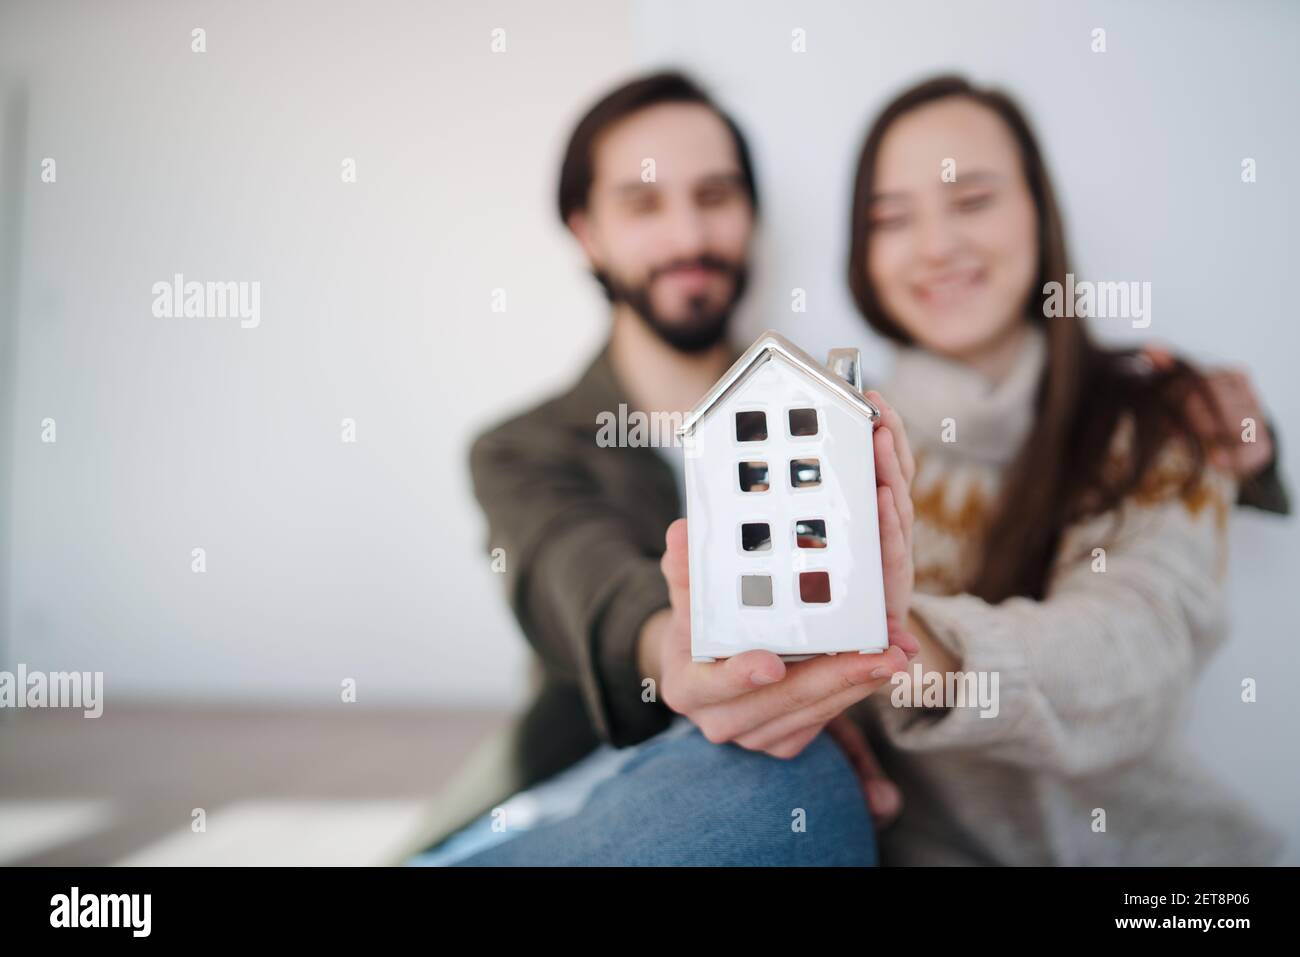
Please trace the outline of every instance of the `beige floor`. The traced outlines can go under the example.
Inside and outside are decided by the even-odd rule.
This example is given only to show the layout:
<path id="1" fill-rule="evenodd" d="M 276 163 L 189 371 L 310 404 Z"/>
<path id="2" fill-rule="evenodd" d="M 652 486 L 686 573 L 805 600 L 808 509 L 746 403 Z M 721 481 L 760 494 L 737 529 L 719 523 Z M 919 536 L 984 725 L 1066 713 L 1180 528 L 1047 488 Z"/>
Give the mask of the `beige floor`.
<path id="1" fill-rule="evenodd" d="M 414 820 L 478 742 L 506 723 L 506 714 L 486 712 L 360 710 L 351 705 L 330 712 L 183 710 L 153 706 L 118 706 L 92 721 L 70 711 L 7 711 L 0 718 L 0 864 L 89 865 L 124 863 L 276 863 L 365 863 L 408 834 Z M 191 825 L 194 808 L 204 809 L 207 828 L 197 836 Z M 331 833 L 335 858 L 321 852 L 320 833 Z"/>

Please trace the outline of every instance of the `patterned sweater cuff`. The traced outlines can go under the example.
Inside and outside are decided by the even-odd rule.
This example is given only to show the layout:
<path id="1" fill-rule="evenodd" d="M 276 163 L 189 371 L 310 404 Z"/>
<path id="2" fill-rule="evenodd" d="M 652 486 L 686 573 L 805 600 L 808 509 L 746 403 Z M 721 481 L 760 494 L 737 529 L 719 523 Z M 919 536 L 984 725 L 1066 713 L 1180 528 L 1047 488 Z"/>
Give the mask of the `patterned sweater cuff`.
<path id="1" fill-rule="evenodd" d="M 935 639 L 957 659 L 959 670 L 951 674 L 923 674 L 917 664 L 907 671 L 907 682 L 896 678 L 890 689 L 888 706 L 881 706 L 881 720 L 893 743 L 902 750 L 935 750 L 985 747 L 1010 742 L 1026 733 L 1022 727 L 1032 692 L 1028 663 L 1021 640 L 1013 634 L 1003 614 L 972 595 L 941 596 L 918 594 L 913 597 L 912 611 Z"/>

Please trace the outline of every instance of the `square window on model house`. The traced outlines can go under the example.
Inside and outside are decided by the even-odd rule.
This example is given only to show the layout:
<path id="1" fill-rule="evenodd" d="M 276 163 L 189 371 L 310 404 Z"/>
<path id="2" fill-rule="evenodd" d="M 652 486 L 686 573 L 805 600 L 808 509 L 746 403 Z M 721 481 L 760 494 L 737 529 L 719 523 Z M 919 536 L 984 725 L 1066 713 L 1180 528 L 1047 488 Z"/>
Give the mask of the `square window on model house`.
<path id="1" fill-rule="evenodd" d="M 768 437 L 766 418 L 765 412 L 760 411 L 742 411 L 735 414 L 736 438 L 738 442 L 758 442 L 765 441 Z"/>
<path id="2" fill-rule="evenodd" d="M 793 408 L 788 411 L 788 419 L 789 433 L 791 437 L 809 437 L 818 435 L 818 420 L 816 408 Z"/>
<path id="3" fill-rule="evenodd" d="M 773 604 L 772 597 L 772 580 L 770 576 L 762 575 L 745 575 L 740 578 L 741 590 L 741 604 L 748 607 L 769 607 Z"/>
<path id="4" fill-rule="evenodd" d="M 807 604 L 824 604 L 831 602 L 831 595 L 829 573 L 825 571 L 811 571 L 799 573 L 799 592 L 801 601 Z"/>
<path id="5" fill-rule="evenodd" d="M 826 523 L 821 519 L 803 519 L 796 522 L 795 527 L 796 547 L 803 549 L 823 549 L 827 547 Z"/>
<path id="6" fill-rule="evenodd" d="M 744 552 L 770 551 L 772 547 L 770 527 L 768 523 L 741 523 L 741 544 Z"/>
<path id="7" fill-rule="evenodd" d="M 739 474 L 739 487 L 742 492 L 763 492 L 768 491 L 770 486 L 768 464 L 760 461 L 739 462 L 738 470 Z"/>
<path id="8" fill-rule="evenodd" d="M 821 482 L 821 475 L 820 460 L 815 458 L 807 458 L 805 459 L 795 459 L 790 461 L 790 483 L 792 488 L 802 488 L 819 486 Z"/>

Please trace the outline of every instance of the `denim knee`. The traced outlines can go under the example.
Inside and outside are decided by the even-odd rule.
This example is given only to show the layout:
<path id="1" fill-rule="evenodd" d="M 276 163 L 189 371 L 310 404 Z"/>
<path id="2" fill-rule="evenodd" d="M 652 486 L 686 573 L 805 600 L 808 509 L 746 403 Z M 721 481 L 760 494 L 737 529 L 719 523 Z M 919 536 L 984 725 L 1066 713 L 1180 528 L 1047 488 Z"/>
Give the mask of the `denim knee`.
<path id="1" fill-rule="evenodd" d="M 600 783 L 577 814 L 525 832 L 460 862 L 460 866 L 761 866 L 772 865 L 871 866 L 878 862 L 874 831 L 861 787 L 846 757 L 826 734 L 819 735 L 800 755 L 786 761 L 730 744 L 712 744 L 693 726 L 685 733 L 668 732 L 641 744 L 616 774 Z"/>
<path id="2" fill-rule="evenodd" d="M 670 857 L 708 863 L 851 866 L 873 866 L 877 861 L 875 835 L 865 797 L 855 772 L 838 745 L 823 732 L 795 758 L 781 759 L 732 744 L 713 744 L 694 728 L 690 733 L 644 744 L 609 786 L 623 793 L 624 810 L 639 817 L 642 826 L 661 831 L 662 847 L 647 863 L 664 863 Z"/>

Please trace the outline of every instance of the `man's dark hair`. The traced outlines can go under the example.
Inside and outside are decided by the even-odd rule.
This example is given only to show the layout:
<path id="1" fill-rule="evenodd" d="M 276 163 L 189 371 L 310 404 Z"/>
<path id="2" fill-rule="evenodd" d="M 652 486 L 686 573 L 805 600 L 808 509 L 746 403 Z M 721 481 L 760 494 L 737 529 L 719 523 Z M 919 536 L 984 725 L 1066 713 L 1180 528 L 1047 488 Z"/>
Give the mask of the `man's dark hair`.
<path id="1" fill-rule="evenodd" d="M 561 220 L 567 224 L 571 212 L 585 208 L 594 176 L 592 147 L 596 138 L 613 124 L 640 110 L 663 103 L 695 103 L 711 109 L 724 122 L 734 139 L 738 160 L 751 206 L 756 214 L 758 209 L 757 189 L 748 145 L 738 126 L 708 95 L 698 84 L 680 72 L 669 71 L 657 73 L 628 82 L 606 95 L 583 116 L 570 137 L 561 168 L 558 203 Z"/>

